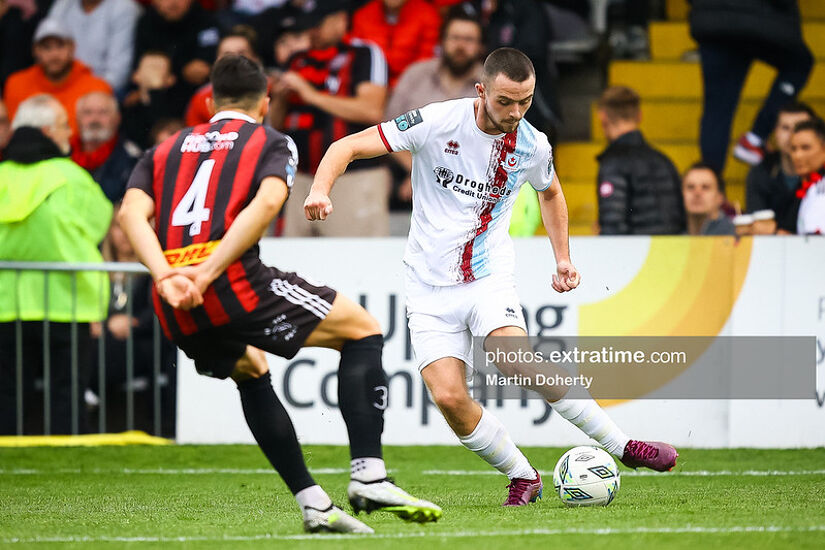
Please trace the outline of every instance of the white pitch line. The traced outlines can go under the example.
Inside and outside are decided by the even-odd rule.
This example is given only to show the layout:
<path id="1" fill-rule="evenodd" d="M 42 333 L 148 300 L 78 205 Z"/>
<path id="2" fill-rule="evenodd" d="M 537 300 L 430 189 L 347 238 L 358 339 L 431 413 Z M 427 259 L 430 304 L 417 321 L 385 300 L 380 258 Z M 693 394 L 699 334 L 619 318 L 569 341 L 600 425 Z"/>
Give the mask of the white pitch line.
<path id="1" fill-rule="evenodd" d="M 338 535 L 328 534 L 321 535 L 313 534 L 280 535 L 266 534 L 235 536 L 229 535 L 221 537 L 191 536 L 168 537 L 156 536 L 112 537 L 69 536 L 59 537 L 25 537 L 0 539 L 0 544 L 69 543 L 115 542 L 130 543 L 148 542 L 154 543 L 193 542 L 241 542 L 267 540 L 275 541 L 306 540 L 335 542 L 345 539 L 369 540 L 374 539 L 451 538 L 528 536 L 535 535 L 551 536 L 566 535 L 590 535 L 601 536 L 647 534 L 693 534 L 772 533 L 808 533 L 825 532 L 825 525 L 818 525 L 802 527 L 768 526 L 727 526 L 720 527 L 687 525 L 679 527 L 596 528 L 539 529 L 488 531 L 427 532 L 419 531 L 400 533 L 365 535 L 343 534 Z"/>
<path id="2" fill-rule="evenodd" d="M 676 471 L 670 472 L 640 471 L 621 471 L 621 476 L 639 477 L 677 476 L 700 477 L 727 476 L 772 476 L 825 475 L 825 470 L 798 470 L 794 471 L 774 470 L 756 470 L 734 471 L 725 470 L 717 471 L 702 470 L 692 471 Z M 483 475 L 501 475 L 498 471 L 492 470 L 423 470 L 422 475 L 476 476 Z M 544 476 L 553 476 L 553 471 L 542 470 L 538 472 Z"/>
<path id="3" fill-rule="evenodd" d="M 68 474 L 91 475 L 109 475 L 113 474 L 132 475 L 276 475 L 275 471 L 269 468 L 255 469 L 223 468 L 190 468 L 174 469 L 170 468 L 138 469 L 129 468 L 119 469 L 62 469 L 48 470 L 19 468 L 21 469 L 0 469 L 0 475 L 63 475 Z M 709 470 L 658 472 L 644 470 L 640 471 L 622 471 L 620 475 L 631 477 L 648 477 L 671 476 L 697 477 L 734 476 L 753 477 L 780 476 L 825 475 L 825 469 L 815 470 L 751 470 L 737 471 L 725 470 L 715 471 Z M 447 470 L 429 469 L 419 473 L 430 476 L 446 475 L 451 476 L 497 476 L 502 474 L 492 469 L 486 470 Z M 309 470 L 313 475 L 337 475 L 350 473 L 349 468 L 318 468 Z M 544 476 L 552 476 L 552 471 L 542 470 L 538 472 Z M 390 473 L 399 471 L 391 469 Z"/>

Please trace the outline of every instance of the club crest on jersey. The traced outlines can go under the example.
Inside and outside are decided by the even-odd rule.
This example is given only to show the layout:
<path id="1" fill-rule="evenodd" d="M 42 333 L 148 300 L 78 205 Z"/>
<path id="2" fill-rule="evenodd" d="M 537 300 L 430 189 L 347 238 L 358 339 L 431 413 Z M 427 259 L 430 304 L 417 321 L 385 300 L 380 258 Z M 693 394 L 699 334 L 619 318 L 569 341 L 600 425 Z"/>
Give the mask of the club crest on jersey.
<path id="1" fill-rule="evenodd" d="M 452 155 L 459 155 L 459 149 L 460 145 L 456 140 L 451 140 L 447 142 L 447 146 L 444 150 L 445 153 Z"/>
<path id="2" fill-rule="evenodd" d="M 411 127 L 422 122 L 423 118 L 418 109 L 414 109 L 394 119 L 394 121 L 399 131 L 405 131 Z"/>
<path id="3" fill-rule="evenodd" d="M 508 153 L 502 163 L 502 166 L 505 170 L 512 171 L 517 169 L 520 161 L 520 156 L 513 153 Z"/>

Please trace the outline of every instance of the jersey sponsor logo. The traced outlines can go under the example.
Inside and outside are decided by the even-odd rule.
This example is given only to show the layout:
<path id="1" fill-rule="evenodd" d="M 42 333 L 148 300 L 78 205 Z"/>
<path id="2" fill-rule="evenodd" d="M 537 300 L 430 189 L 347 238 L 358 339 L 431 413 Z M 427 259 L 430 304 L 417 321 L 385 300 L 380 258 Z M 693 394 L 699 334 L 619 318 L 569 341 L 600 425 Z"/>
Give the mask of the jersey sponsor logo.
<path id="1" fill-rule="evenodd" d="M 422 122 L 423 118 L 420 113 L 419 109 L 414 109 L 396 118 L 394 121 L 399 131 L 406 131 L 411 127 Z"/>
<path id="2" fill-rule="evenodd" d="M 444 150 L 445 153 L 452 155 L 459 155 L 459 149 L 460 145 L 456 140 L 451 140 L 447 142 L 447 146 Z"/>
<path id="3" fill-rule="evenodd" d="M 446 189 L 449 184 L 453 181 L 454 177 L 454 173 L 449 169 L 441 166 L 437 166 L 433 171 L 437 179 L 437 183 L 441 185 Z"/>
<path id="4" fill-rule="evenodd" d="M 197 153 L 226 150 L 232 150 L 234 147 L 234 142 L 239 138 L 239 134 L 235 132 L 222 133 L 218 131 L 214 131 L 203 134 L 190 134 L 185 137 L 180 149 L 181 153 Z"/>
<path id="5" fill-rule="evenodd" d="M 600 184 L 599 189 L 599 194 L 602 198 L 606 198 L 611 196 L 614 191 L 614 187 L 612 183 L 608 181 L 605 181 Z"/>
<path id="6" fill-rule="evenodd" d="M 458 193 L 485 201 L 494 203 L 511 194 L 513 191 L 505 186 L 500 186 L 483 181 L 474 180 L 461 174 L 456 174 L 451 170 L 442 166 L 437 166 L 433 171 L 436 177 L 437 183 L 446 189 L 450 189 L 454 192 Z"/>
<path id="7" fill-rule="evenodd" d="M 513 153 L 508 153 L 502 163 L 502 166 L 505 170 L 512 171 L 517 169 L 520 161 L 520 156 Z"/>
<path id="8" fill-rule="evenodd" d="M 203 243 L 199 243 L 180 248 L 163 251 L 168 263 L 171 267 L 179 267 L 198 264 L 203 262 L 212 253 L 214 249 L 220 242 L 220 240 L 216 240 Z"/>

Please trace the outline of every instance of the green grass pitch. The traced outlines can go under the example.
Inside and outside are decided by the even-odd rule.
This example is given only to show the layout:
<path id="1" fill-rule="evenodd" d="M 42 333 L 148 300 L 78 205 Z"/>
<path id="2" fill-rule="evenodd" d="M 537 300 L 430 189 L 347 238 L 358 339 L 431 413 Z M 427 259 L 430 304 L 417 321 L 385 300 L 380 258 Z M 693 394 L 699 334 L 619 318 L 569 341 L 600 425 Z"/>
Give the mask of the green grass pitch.
<path id="1" fill-rule="evenodd" d="M 377 531 L 375 536 L 303 535 L 296 503 L 255 446 L 131 447 L 0 449 L 0 548 L 15 550 L 29 548 L 135 549 L 158 548 L 184 549 L 333 548 L 363 549 L 452 548 L 543 548 L 566 549 L 678 548 L 825 549 L 825 450 L 682 450 L 677 470 L 667 475 L 623 470 L 622 486 L 615 501 L 608 508 L 565 508 L 552 491 L 552 473 L 545 475 L 545 499 L 521 509 L 501 509 L 508 481 L 461 447 L 387 447 L 386 461 L 398 483 L 411 492 L 441 504 L 445 516 L 435 525 L 406 524 L 385 512 L 360 516 Z M 345 509 L 348 455 L 344 447 L 306 446 L 307 462 L 321 485 Z M 565 448 L 526 448 L 526 455 L 542 470 L 549 473 Z"/>

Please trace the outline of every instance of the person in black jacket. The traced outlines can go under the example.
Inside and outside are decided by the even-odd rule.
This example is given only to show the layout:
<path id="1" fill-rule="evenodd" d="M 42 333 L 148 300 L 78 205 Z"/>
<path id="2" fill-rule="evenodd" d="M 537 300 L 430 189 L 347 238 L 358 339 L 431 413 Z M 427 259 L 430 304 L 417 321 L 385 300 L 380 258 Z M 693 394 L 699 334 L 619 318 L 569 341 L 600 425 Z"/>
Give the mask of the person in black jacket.
<path id="1" fill-rule="evenodd" d="M 760 60 L 776 68 L 778 73 L 750 131 L 739 139 L 733 153 L 737 159 L 752 165 L 758 164 L 764 157 L 764 143 L 774 126 L 779 108 L 795 99 L 807 81 L 814 60 L 802 37 L 799 8 L 796 0 L 693 0 L 689 20 L 691 35 L 699 44 L 704 84 L 704 108 L 701 122 L 700 145 L 703 159 L 721 174 L 724 167 L 732 121 L 746 77 L 754 60 Z"/>
<path id="2" fill-rule="evenodd" d="M 608 235 L 634 235 L 679 234 L 685 232 L 685 214 L 681 190 L 681 179 L 676 168 L 668 158 L 647 143 L 639 129 L 641 117 L 639 95 L 628 87 L 615 86 L 606 89 L 599 100 L 598 115 L 605 134 L 611 144 L 599 155 L 598 196 L 600 234 Z"/>

